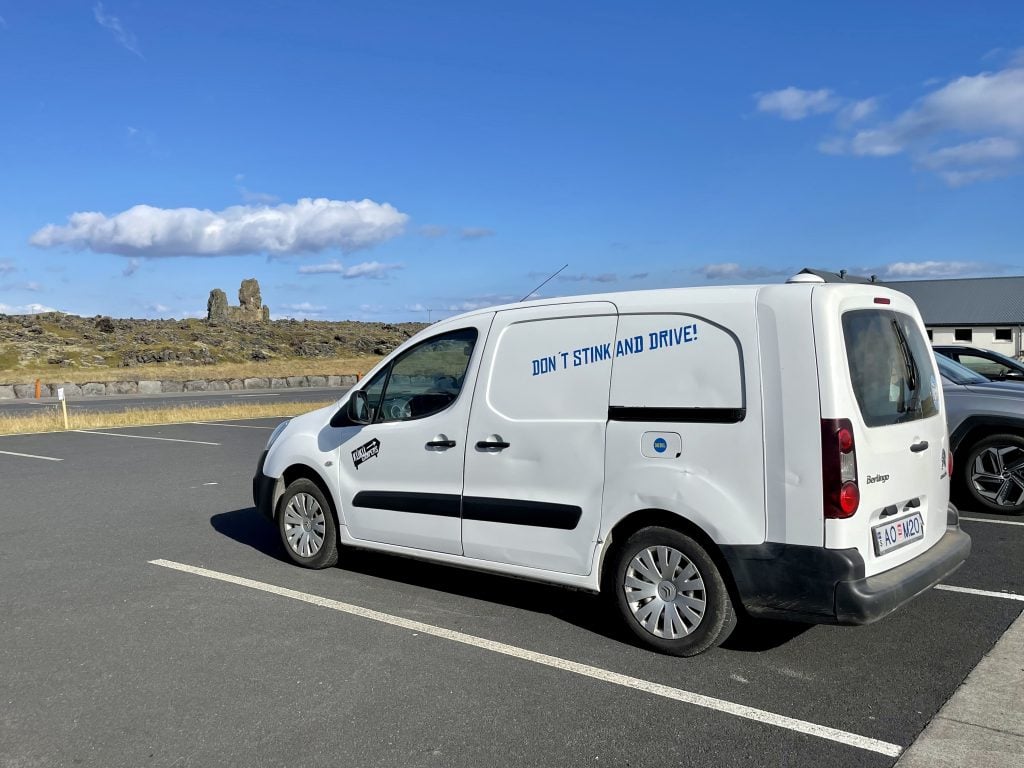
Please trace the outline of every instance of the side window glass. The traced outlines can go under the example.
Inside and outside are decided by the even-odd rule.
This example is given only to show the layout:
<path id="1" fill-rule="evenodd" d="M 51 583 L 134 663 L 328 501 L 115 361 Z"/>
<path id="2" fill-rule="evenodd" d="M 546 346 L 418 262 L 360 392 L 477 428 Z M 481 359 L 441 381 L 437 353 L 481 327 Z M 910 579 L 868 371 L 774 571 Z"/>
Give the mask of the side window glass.
<path id="1" fill-rule="evenodd" d="M 960 354 L 960 363 L 975 371 L 984 375 L 1004 375 L 1010 372 L 1010 368 L 996 361 L 974 355 Z"/>
<path id="2" fill-rule="evenodd" d="M 402 421 L 426 417 L 443 410 L 456 400 L 463 386 L 466 372 L 477 337 L 477 329 L 463 329 L 436 337 L 420 344 L 405 354 L 392 365 L 376 420 L 382 422 Z"/>
<path id="3" fill-rule="evenodd" d="M 391 366 L 387 366 L 381 370 L 363 387 L 363 391 L 366 392 L 371 415 L 371 422 L 375 419 L 377 413 L 379 412 L 381 399 L 384 391 L 384 385 Z"/>

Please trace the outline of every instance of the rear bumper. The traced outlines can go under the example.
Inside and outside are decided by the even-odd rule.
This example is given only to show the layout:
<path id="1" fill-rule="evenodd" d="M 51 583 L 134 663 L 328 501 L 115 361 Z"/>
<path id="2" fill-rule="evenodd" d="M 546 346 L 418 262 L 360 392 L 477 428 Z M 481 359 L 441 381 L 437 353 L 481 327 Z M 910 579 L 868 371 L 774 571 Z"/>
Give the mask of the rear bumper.
<path id="1" fill-rule="evenodd" d="M 268 451 L 264 451 L 259 460 L 256 472 L 253 478 L 252 484 L 253 502 L 258 512 L 267 519 L 273 521 L 274 517 L 273 498 L 277 480 L 264 474 L 263 469 Z"/>
<path id="2" fill-rule="evenodd" d="M 739 599 L 748 613 L 752 615 L 818 623 L 847 624 L 867 624 L 882 618 L 933 586 L 958 568 L 970 554 L 972 539 L 956 525 L 956 509 L 951 506 L 946 533 L 932 548 L 904 564 L 870 577 L 864 575 L 864 562 L 857 549 L 833 550 L 817 547 L 768 543 L 760 545 L 723 547 L 722 551 L 731 569 Z"/>
<path id="3" fill-rule="evenodd" d="M 931 549 L 903 565 L 871 577 L 837 583 L 835 594 L 835 615 L 840 624 L 866 624 L 880 619 L 935 585 L 962 565 L 971 552 L 971 538 L 957 527 L 952 527 Z"/>

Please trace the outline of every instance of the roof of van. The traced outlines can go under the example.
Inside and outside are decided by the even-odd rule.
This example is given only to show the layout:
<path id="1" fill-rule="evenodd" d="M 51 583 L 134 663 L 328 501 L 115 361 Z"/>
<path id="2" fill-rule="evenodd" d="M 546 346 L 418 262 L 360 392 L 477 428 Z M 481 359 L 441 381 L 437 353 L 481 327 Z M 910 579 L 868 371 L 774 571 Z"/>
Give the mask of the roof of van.
<path id="1" fill-rule="evenodd" d="M 480 308 L 457 315 L 438 322 L 448 323 L 488 312 L 503 311 L 526 307 L 535 307 L 574 303 L 593 302 L 612 302 L 621 310 L 641 309 L 652 304 L 668 303 L 693 298 L 695 293 L 705 298 L 713 294 L 730 294 L 734 297 L 745 295 L 752 296 L 765 287 L 790 287 L 795 290 L 804 289 L 815 284 L 802 283 L 790 286 L 780 283 L 751 284 L 724 286 L 698 286 L 613 292 L 597 294 L 551 297 Z M 877 288 L 891 290 L 891 286 L 876 283 Z M 861 282 L 870 281 L 856 281 L 858 288 Z"/>

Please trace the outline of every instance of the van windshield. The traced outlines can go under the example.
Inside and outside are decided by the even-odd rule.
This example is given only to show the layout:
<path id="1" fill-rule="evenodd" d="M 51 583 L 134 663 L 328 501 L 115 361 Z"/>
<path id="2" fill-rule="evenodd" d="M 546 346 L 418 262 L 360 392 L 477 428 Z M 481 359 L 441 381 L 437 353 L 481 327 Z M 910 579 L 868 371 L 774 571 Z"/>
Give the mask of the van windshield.
<path id="1" fill-rule="evenodd" d="M 866 426 L 877 427 L 932 417 L 937 413 L 938 386 L 933 371 L 930 353 L 915 322 L 908 315 L 886 310 L 866 309 L 846 312 L 841 316 L 852 385 Z"/>

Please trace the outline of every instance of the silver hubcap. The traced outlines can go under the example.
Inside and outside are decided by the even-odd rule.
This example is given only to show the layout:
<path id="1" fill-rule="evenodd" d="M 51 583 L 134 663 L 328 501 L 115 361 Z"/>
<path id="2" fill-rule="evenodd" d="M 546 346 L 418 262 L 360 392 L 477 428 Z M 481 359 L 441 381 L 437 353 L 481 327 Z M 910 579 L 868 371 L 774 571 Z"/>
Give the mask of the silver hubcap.
<path id="1" fill-rule="evenodd" d="M 706 594 L 702 577 L 692 562 L 676 549 L 664 546 L 654 546 L 640 551 L 631 561 L 626 569 L 623 587 L 627 602 L 638 623 L 655 636 L 668 639 L 676 639 L 692 633 L 701 622 L 706 610 Z"/>
<path id="2" fill-rule="evenodd" d="M 289 501 L 284 511 L 283 518 L 285 535 L 291 549 L 301 557 L 313 557 L 323 546 L 326 529 L 326 517 L 317 500 L 309 494 L 299 492 Z"/>
<path id="3" fill-rule="evenodd" d="M 972 481 L 975 489 L 979 495 L 1000 506 L 1015 507 L 1024 503 L 1024 449 L 1012 445 L 988 447 L 975 458 L 972 468 Z"/>

